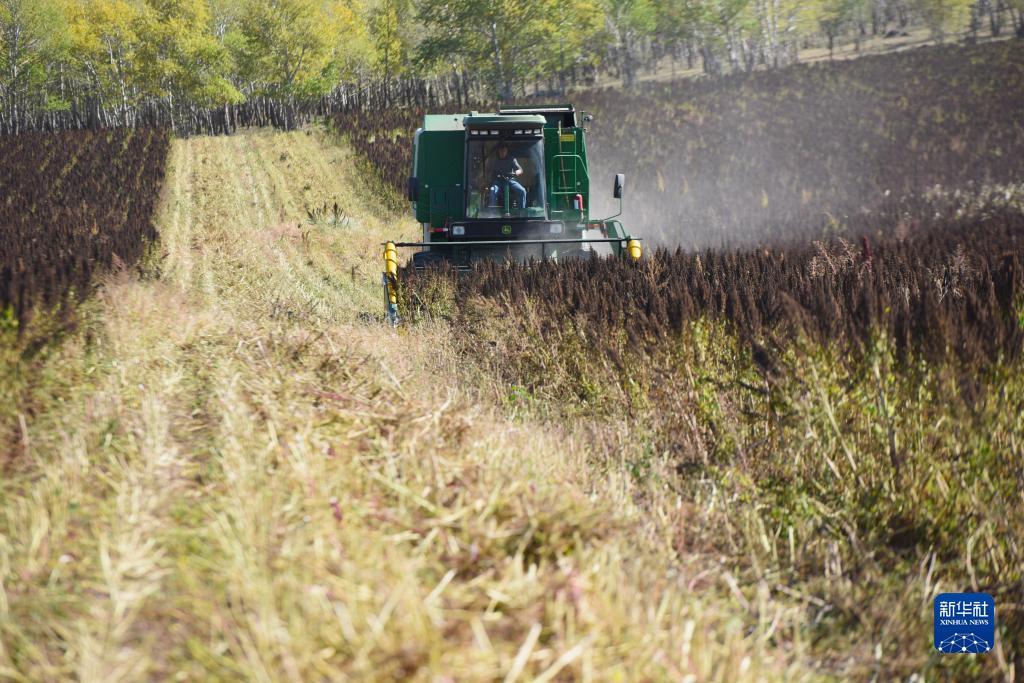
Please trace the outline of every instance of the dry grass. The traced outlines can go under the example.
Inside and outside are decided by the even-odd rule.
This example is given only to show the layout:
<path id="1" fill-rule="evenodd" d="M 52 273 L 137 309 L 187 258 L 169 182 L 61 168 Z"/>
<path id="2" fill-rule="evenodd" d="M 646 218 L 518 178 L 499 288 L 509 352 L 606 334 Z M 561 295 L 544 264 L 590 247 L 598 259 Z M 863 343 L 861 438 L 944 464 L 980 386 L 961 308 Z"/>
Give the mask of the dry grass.
<path id="1" fill-rule="evenodd" d="M 785 325 L 771 329 L 763 345 L 743 338 L 738 320 L 712 312 L 672 328 L 673 306 L 649 306 L 636 282 L 617 274 L 587 282 L 581 269 L 564 268 L 584 297 L 611 281 L 632 294 L 635 312 L 610 325 L 601 325 L 602 306 L 590 308 L 552 281 L 534 290 L 528 281 L 544 272 L 538 265 L 517 281 L 459 291 L 459 303 L 432 305 L 450 280 L 436 275 L 408 281 L 434 309 L 447 309 L 462 333 L 463 352 L 508 381 L 504 401 L 527 420 L 541 414 L 552 420 L 627 420 L 636 448 L 622 450 L 616 469 L 629 472 L 643 491 L 652 478 L 677 492 L 682 504 L 675 533 L 664 527 L 673 552 L 691 566 L 703 559 L 712 583 L 727 583 L 751 630 L 765 628 L 765 639 L 782 651 L 798 643 L 819 669 L 848 680 L 956 680 L 1013 681 L 1024 668 L 1024 582 L 1024 527 L 1022 437 L 1024 433 L 1024 375 L 1019 357 L 996 350 L 987 360 L 959 361 L 950 344 L 945 354 L 898 353 L 896 344 L 870 320 L 863 344 L 854 348 L 824 334 L 811 337 Z M 999 604 L 995 651 L 970 657 L 947 657 L 931 647 L 933 598 L 946 591 L 985 591 Z M 633 327 L 645 309 L 662 313 L 662 324 L 637 333 Z M 663 277 L 660 286 L 700 287 L 680 279 Z M 995 318 L 979 326 L 996 335 L 1000 324 Z M 800 609 L 783 609 L 787 599 Z M 666 460 L 678 468 L 667 474 Z"/>
<path id="2" fill-rule="evenodd" d="M 15 432 L 0 493 L 0 677 L 15 680 L 318 680 L 414 678 L 424 680 L 718 680 L 813 679 L 799 627 L 778 637 L 778 624 L 797 625 L 804 617 L 801 603 L 754 587 L 745 598 L 727 569 L 677 543 L 695 512 L 671 489 L 672 466 L 655 460 L 641 479 L 626 467 L 640 446 L 626 423 L 599 424 L 583 419 L 561 426 L 508 417 L 494 375 L 457 363 L 455 331 L 429 323 L 396 333 L 365 318 L 378 312 L 377 250 L 383 235 L 413 235 L 416 226 L 375 207 L 357 176 L 351 155 L 316 132 L 175 140 L 160 218 L 162 245 L 142 279 L 122 273 L 83 309 L 79 331 L 28 359 L 14 357 L 4 380 Z M 351 219 L 350 228 L 309 225 L 304 208 L 338 201 Z"/>

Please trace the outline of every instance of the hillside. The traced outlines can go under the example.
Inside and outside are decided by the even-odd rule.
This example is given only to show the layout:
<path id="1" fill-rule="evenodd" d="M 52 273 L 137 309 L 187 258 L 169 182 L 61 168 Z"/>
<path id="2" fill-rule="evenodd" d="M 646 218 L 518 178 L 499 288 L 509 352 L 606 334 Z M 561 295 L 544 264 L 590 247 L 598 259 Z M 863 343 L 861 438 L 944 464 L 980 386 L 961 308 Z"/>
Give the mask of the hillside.
<path id="1" fill-rule="evenodd" d="M 1016 184 L 1024 173 L 1024 164 L 1018 150 L 1024 143 L 1024 130 L 1017 121 L 1024 89 L 1024 53 L 1016 39 L 978 45 L 931 46 L 898 53 L 697 80 L 691 79 L 646 83 L 631 91 L 609 88 L 581 92 L 572 100 L 577 109 L 595 114 L 588 138 L 589 179 L 593 189 L 591 216 L 611 215 L 619 209 L 611 196 L 612 174 L 625 171 L 627 181 L 623 220 L 630 230 L 659 245 L 687 249 L 799 241 L 843 234 L 855 237 L 886 234 L 890 215 L 901 212 L 916 214 L 935 194 L 979 191 L 983 187 Z M 371 160 L 383 180 L 402 194 L 410 170 L 413 132 L 422 124 L 422 110 L 398 108 L 334 116 L 333 123 L 362 155 Z"/>
<path id="2" fill-rule="evenodd" d="M 769 72 L 730 75 L 724 78 L 651 84 L 633 94 L 614 89 L 587 92 L 576 105 L 594 114 L 591 174 L 599 188 L 608 187 L 613 173 L 626 172 L 630 185 L 628 217 L 634 229 L 666 246 L 691 249 L 819 238 L 837 233 L 878 234 L 886 232 L 889 212 L 914 212 L 935 193 L 977 192 L 981 187 L 1017 183 L 1024 175 L 1024 164 L 1018 151 L 1024 144 L 1024 132 L 1015 115 L 1024 103 L 1024 51 L 1017 40 L 977 45 L 925 47 L 890 55 L 872 55 L 836 63 L 805 64 Z M 608 190 L 599 193 L 600 210 L 612 212 Z"/>
<path id="3" fill-rule="evenodd" d="M 823 675 L 807 657 L 799 599 L 767 593 L 757 598 L 765 628 L 749 629 L 749 608 L 730 571 L 687 549 L 689 507 L 667 486 L 674 464 L 650 463 L 650 478 L 633 478 L 621 465 L 640 445 L 625 423 L 552 423 L 508 412 L 502 402 L 513 390 L 457 353 L 453 331 L 430 323 L 395 332 L 362 319 L 378 310 L 377 254 L 382 237 L 414 233 L 407 219 L 379 210 L 359 179 L 351 152 L 317 132 L 174 140 L 158 217 L 160 247 L 141 272 L 110 275 L 99 295 L 80 308 L 78 330 L 21 363 L 4 380 L 17 405 L 0 494 L 0 675 L 18 680 L 252 679 L 310 680 L 352 677 L 587 678 L 814 679 Z M 305 209 L 338 202 L 345 226 L 310 225 Z M 782 641 L 767 640 L 771 624 L 788 624 Z"/>

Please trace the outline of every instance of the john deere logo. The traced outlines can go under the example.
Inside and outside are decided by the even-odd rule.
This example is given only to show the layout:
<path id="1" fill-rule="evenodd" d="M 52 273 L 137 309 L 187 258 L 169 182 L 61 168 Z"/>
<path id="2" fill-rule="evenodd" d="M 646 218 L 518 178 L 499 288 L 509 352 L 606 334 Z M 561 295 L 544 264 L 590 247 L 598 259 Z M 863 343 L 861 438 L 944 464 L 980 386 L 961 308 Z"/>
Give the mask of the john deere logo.
<path id="1" fill-rule="evenodd" d="M 502 233 L 505 235 L 510 235 L 512 230 L 512 226 L 510 225 L 503 225 L 502 228 Z"/>

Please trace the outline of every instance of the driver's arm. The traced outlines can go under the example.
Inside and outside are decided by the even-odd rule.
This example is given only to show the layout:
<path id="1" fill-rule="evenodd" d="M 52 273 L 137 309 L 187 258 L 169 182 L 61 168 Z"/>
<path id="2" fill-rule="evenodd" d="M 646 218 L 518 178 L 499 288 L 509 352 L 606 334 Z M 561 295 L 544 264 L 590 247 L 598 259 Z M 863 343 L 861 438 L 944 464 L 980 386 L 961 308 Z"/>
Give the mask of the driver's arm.
<path id="1" fill-rule="evenodd" d="M 513 172 L 516 177 L 523 175 L 524 171 L 522 167 L 518 161 L 518 159 L 513 158 Z"/>

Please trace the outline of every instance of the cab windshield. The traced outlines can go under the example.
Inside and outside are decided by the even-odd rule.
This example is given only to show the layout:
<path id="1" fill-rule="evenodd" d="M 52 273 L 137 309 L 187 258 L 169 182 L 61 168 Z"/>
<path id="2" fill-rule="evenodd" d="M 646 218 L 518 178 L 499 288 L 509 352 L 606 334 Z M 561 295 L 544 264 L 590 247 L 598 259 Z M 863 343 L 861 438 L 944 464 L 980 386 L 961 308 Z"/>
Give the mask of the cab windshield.
<path id="1" fill-rule="evenodd" d="M 538 138 L 525 140 L 470 140 L 468 147 L 467 186 L 467 218 L 545 217 L 545 184 L 543 168 L 543 140 Z"/>

